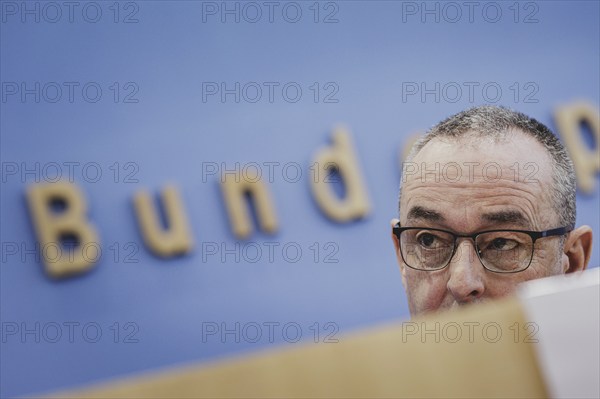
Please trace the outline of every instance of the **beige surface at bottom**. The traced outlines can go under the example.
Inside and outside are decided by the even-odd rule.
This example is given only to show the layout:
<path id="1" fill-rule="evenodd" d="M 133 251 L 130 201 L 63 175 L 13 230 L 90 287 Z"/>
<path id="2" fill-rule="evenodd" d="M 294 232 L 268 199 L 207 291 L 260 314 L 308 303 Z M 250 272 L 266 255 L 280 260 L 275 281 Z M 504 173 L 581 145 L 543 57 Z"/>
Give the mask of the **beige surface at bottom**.
<path id="1" fill-rule="evenodd" d="M 60 393 L 51 397 L 125 398 L 212 397 L 461 397 L 546 397 L 547 393 L 535 359 L 534 346 L 535 336 L 526 333 L 527 328 L 520 305 L 515 298 L 413 320 L 402 324 L 389 325 L 341 337 L 338 343 L 305 344 L 291 349 L 273 350 L 233 359 L 147 374 L 137 377 L 80 390 Z"/>

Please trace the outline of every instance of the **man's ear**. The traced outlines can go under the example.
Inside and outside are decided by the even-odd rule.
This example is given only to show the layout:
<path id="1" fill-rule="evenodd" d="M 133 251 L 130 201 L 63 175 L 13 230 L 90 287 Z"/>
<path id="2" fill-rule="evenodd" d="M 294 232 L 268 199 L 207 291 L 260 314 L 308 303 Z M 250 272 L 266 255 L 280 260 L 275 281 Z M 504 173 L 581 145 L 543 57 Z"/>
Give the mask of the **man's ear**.
<path id="1" fill-rule="evenodd" d="M 586 225 L 578 228 L 570 232 L 564 244 L 563 267 L 563 273 L 569 273 L 585 270 L 587 267 L 591 256 L 592 248 L 592 229 Z"/>
<path id="2" fill-rule="evenodd" d="M 403 262 L 401 257 L 398 238 L 393 232 L 394 226 L 400 221 L 397 219 L 392 219 L 390 223 L 391 225 L 391 237 L 394 245 L 395 255 L 396 253 L 397 262 L 400 268 L 401 274 L 402 283 L 406 290 L 406 275 L 405 277 L 406 268 Z"/>

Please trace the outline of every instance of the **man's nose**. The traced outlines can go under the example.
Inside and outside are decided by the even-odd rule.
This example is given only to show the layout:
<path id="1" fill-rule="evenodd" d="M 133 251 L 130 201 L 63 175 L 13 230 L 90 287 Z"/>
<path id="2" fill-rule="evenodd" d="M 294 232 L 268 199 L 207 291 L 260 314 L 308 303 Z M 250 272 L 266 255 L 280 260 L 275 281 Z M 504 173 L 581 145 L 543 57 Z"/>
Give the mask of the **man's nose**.
<path id="1" fill-rule="evenodd" d="M 485 290 L 485 271 L 478 258 L 472 241 L 467 240 L 463 240 L 458 246 L 455 254 L 449 266 L 450 277 L 447 284 L 447 288 L 458 303 L 468 303 L 476 301 L 481 298 Z"/>

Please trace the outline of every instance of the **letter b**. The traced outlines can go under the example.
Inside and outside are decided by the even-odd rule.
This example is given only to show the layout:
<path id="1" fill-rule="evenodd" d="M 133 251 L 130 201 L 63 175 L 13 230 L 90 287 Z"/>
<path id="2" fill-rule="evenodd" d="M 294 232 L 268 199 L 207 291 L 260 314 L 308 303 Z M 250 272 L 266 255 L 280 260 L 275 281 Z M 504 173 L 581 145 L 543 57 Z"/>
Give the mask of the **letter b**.
<path id="1" fill-rule="evenodd" d="M 34 184 L 28 188 L 27 196 L 30 212 L 41 248 L 46 248 L 51 245 L 60 246 L 63 238 L 68 235 L 73 235 L 77 237 L 78 244 L 72 251 L 62 250 L 58 258 L 48 256 L 48 251 L 41 251 L 46 271 L 50 276 L 58 278 L 74 274 L 80 274 L 87 271 L 93 267 L 95 259 L 90 259 L 86 257 L 85 251 L 82 251 L 86 244 L 93 243 L 99 244 L 98 237 L 95 229 L 85 218 L 87 207 L 84 199 L 80 191 L 75 184 L 62 181 L 48 184 Z M 60 213 L 50 210 L 51 201 L 61 200 L 66 208 Z"/>

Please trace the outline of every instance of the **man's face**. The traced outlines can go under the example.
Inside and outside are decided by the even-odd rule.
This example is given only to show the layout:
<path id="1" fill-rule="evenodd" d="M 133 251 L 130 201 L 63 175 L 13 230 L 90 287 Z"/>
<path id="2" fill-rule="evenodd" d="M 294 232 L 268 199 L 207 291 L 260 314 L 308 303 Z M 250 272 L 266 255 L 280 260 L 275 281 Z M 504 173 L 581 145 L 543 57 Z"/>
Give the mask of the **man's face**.
<path id="1" fill-rule="evenodd" d="M 551 201 L 552 173 L 550 158 L 540 144 L 517 131 L 499 142 L 467 135 L 459 139 L 434 139 L 419 152 L 404 174 L 400 211 L 400 222 L 402 227 L 424 227 L 448 230 L 460 234 L 471 234 L 486 230 L 511 229 L 541 231 L 558 227 L 558 217 Z M 467 238 L 458 240 L 456 252 L 446 268 L 435 271 L 419 271 L 407 267 L 399 253 L 397 254 L 412 316 L 426 312 L 445 309 L 507 295 L 515 289 L 517 283 L 564 272 L 565 263 L 561 257 L 559 237 L 548 237 L 536 241 L 532 263 L 526 270 L 516 273 L 499 274 L 484 269 L 476 254 L 473 241 Z"/>

